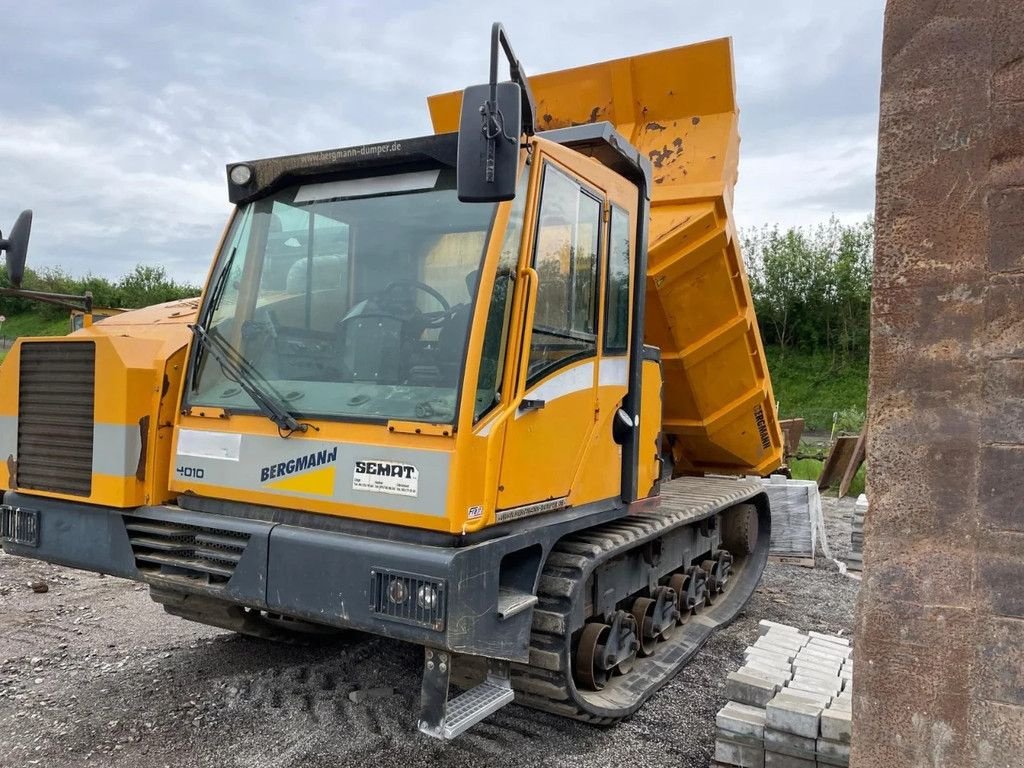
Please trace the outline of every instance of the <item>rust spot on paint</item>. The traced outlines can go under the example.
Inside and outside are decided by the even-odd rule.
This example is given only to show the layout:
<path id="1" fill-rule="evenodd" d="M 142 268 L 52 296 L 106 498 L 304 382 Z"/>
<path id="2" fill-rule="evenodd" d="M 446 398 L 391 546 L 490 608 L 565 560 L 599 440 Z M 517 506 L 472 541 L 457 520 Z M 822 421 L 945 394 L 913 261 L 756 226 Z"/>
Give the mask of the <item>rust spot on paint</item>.
<path id="1" fill-rule="evenodd" d="M 141 447 L 136 470 L 136 479 L 140 482 L 144 482 L 147 458 L 147 450 L 149 433 L 150 415 L 145 415 L 139 421 L 139 429 L 141 441 Z"/>
<path id="2" fill-rule="evenodd" d="M 653 165 L 658 168 L 661 168 L 664 163 L 673 154 L 667 146 L 659 150 L 650 150 L 649 157 Z"/>
<path id="3" fill-rule="evenodd" d="M 650 131 L 662 131 L 667 130 L 665 126 L 659 123 L 655 122 L 650 122 L 646 125 L 646 129 Z"/>
<path id="4" fill-rule="evenodd" d="M 545 113 L 542 118 L 545 122 L 545 123 L 549 123 L 553 121 L 553 116 L 549 113 Z"/>
<path id="5" fill-rule="evenodd" d="M 701 122 L 701 118 L 699 116 L 695 116 L 690 119 L 692 120 L 691 121 L 692 125 L 696 126 L 697 125 Z"/>

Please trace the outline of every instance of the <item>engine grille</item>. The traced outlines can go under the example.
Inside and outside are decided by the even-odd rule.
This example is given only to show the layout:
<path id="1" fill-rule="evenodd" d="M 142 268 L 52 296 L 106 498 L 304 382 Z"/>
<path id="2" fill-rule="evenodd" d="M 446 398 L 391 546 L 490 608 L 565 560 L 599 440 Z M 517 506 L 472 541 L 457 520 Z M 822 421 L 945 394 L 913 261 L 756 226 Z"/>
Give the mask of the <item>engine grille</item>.
<path id="1" fill-rule="evenodd" d="M 186 578 L 207 585 L 224 585 L 230 579 L 248 544 L 249 534 L 232 531 L 126 516 L 125 523 L 137 568 L 141 571 L 168 577 Z"/>
<path id="2" fill-rule="evenodd" d="M 91 495 L 95 382 L 95 344 L 91 342 L 30 342 L 21 345 L 20 362 L 16 483 L 22 488 L 87 497 Z"/>

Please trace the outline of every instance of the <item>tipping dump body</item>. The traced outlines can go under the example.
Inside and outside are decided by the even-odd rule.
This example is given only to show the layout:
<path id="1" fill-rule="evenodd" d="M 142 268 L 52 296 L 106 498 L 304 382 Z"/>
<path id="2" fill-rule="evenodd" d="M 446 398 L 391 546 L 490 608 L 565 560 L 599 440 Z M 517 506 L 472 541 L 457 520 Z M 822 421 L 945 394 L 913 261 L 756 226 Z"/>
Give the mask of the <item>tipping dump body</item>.
<path id="1" fill-rule="evenodd" d="M 769 376 L 731 213 L 733 190 L 737 177 L 739 139 L 731 40 L 721 39 L 532 77 L 530 83 L 536 99 L 539 131 L 607 120 L 651 160 L 653 168 L 648 256 L 645 342 L 661 348 L 664 380 L 663 432 L 672 436 L 677 471 L 767 474 L 782 463 L 782 443 Z M 445 94 L 429 100 L 436 131 L 455 129 L 461 94 Z"/>

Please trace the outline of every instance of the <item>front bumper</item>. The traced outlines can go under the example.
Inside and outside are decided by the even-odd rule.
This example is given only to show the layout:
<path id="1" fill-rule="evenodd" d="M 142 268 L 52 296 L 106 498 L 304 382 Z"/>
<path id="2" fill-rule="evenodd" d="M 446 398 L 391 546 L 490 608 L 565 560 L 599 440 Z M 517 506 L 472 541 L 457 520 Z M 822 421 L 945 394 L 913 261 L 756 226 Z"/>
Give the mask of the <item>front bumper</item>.
<path id="1" fill-rule="evenodd" d="M 532 608 L 513 613 L 499 610 L 500 565 L 506 555 L 530 546 L 546 552 L 550 545 L 512 535 L 464 547 L 433 546 L 192 511 L 169 505 L 122 510 L 8 493 L 2 498 L 11 524 L 0 542 L 7 553 L 148 583 L 159 589 L 199 595 L 331 626 L 350 628 L 460 653 L 521 661 L 527 660 Z M 434 590 L 431 610 L 416 602 L 420 589 Z M 14 522 L 32 533 L 32 537 L 14 535 Z M 392 602 L 391 593 L 407 598 Z"/>

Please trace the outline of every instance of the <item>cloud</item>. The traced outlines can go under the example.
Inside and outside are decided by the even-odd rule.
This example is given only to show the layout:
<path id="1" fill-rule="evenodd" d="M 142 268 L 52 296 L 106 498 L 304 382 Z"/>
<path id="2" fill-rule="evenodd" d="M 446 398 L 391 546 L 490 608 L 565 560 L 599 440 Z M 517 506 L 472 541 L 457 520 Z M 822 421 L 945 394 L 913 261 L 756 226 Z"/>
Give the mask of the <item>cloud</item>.
<path id="1" fill-rule="evenodd" d="M 800 147 L 788 146 L 778 151 L 750 154 L 742 161 L 735 202 L 735 214 L 741 227 L 777 223 L 783 226 L 805 226 L 821 222 L 833 215 L 845 222 L 861 221 L 873 211 L 874 179 L 878 137 L 872 131 L 873 120 L 863 119 L 860 131 L 843 119 L 824 124 L 814 145 Z"/>
<path id="2" fill-rule="evenodd" d="M 164 264 L 179 279 L 202 281 L 229 209 L 223 177 L 226 162 L 418 135 L 431 131 L 424 96 L 486 80 L 491 7 L 471 1 L 271 4 L 232 0 L 204 6 L 159 2 L 116 2 L 97 7 L 40 0 L 5 9 L 5 77 L 0 79 L 0 228 L 6 228 L 24 206 L 36 209 L 31 263 L 116 277 L 140 262 Z M 806 0 L 775 4 L 744 0 L 713 8 L 688 0 L 660 1 L 631 6 L 605 0 L 545 4 L 542 13 L 506 14 L 508 31 L 527 72 L 548 71 L 724 35 L 734 36 L 743 139 L 736 214 L 740 225 L 811 223 L 832 214 L 858 219 L 871 212 L 883 0 L 822 3 Z"/>

